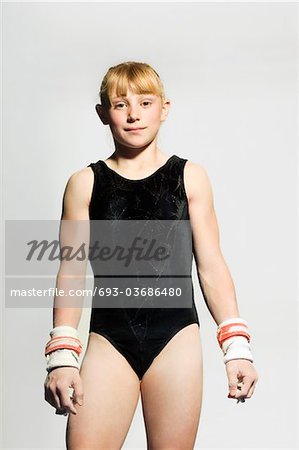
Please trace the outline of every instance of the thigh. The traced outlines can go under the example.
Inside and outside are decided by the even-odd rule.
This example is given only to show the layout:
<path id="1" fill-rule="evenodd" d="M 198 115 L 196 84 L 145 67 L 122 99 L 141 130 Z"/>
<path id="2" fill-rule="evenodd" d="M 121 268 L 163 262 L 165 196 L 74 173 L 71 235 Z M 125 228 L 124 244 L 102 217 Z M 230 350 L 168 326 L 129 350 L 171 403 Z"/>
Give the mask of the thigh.
<path id="1" fill-rule="evenodd" d="M 180 330 L 167 344 L 154 360 L 141 382 L 141 388 L 142 404 L 145 422 L 149 450 L 165 448 L 188 450 L 192 450 L 195 443 L 202 403 L 203 372 L 201 344 L 198 324 L 191 324 Z"/>
<path id="2" fill-rule="evenodd" d="M 107 339 L 95 333 L 91 332 L 89 336 L 88 345 L 81 366 L 80 373 L 83 384 L 84 396 L 84 402 L 83 406 L 76 405 L 77 415 L 69 414 L 66 433 L 67 450 L 99 450 L 109 448 L 120 449 L 127 435 L 138 402 L 140 390 L 140 383 L 138 378 L 123 356 L 118 351 Z"/>

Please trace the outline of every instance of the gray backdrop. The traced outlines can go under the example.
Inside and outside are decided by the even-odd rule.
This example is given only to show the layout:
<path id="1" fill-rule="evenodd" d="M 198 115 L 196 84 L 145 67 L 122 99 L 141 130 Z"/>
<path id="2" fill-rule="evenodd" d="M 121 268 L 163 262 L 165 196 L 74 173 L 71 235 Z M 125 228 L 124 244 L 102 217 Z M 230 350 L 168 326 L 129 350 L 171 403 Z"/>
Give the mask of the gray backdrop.
<path id="1" fill-rule="evenodd" d="M 216 325 L 205 305 L 193 266 L 196 302 L 200 318 L 204 363 L 204 397 L 196 448 L 296 448 L 296 404 L 298 393 L 295 376 L 298 351 L 296 336 L 296 249 L 295 245 L 296 155 L 296 3 L 3 3 L 3 198 L 5 219 L 60 219 L 64 187 L 72 173 L 99 159 L 106 159 L 114 150 L 109 128 L 102 125 L 94 109 L 100 82 L 109 66 L 128 60 L 148 62 L 159 72 L 173 106 L 161 129 L 158 144 L 165 154 L 175 154 L 201 164 L 206 168 L 212 184 L 216 211 L 220 228 L 221 247 L 234 280 L 241 316 L 247 320 L 252 336 L 252 351 L 260 378 L 253 397 L 243 404 L 227 398 L 227 379 L 221 351 L 216 340 Z M 28 448 L 63 449 L 66 418 L 55 415 L 52 407 L 44 401 L 43 384 L 46 374 L 43 352 L 52 324 L 52 309 L 6 309 L 2 307 L 2 427 L 4 448 Z M 124 449 L 146 449 L 140 402 L 125 444 Z M 90 310 L 86 308 L 83 313 L 79 330 L 85 349 Z"/>

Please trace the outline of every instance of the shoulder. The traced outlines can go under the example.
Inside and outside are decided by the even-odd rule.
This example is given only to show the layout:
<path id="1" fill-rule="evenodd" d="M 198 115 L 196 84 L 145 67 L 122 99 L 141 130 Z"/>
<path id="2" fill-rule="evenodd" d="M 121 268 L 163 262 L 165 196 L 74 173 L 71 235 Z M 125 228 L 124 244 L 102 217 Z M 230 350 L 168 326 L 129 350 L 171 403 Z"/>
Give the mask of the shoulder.
<path id="1" fill-rule="evenodd" d="M 84 183 L 84 181 L 86 181 L 91 178 L 93 178 L 93 169 L 90 167 L 85 167 L 81 169 L 80 169 L 72 174 L 70 177 L 74 182 L 79 183 Z"/>
<path id="2" fill-rule="evenodd" d="M 75 196 L 89 203 L 92 188 L 94 180 L 94 176 L 93 171 L 91 167 L 86 167 L 71 174 L 67 182 L 66 189 L 66 193 L 69 195 Z"/>
<path id="3" fill-rule="evenodd" d="M 186 174 L 187 174 L 190 176 L 197 176 L 203 177 L 207 176 L 207 172 L 206 168 L 202 165 L 198 163 L 196 163 L 190 160 L 186 160 L 185 169 Z"/>
<path id="4" fill-rule="evenodd" d="M 212 195 L 212 188 L 208 173 L 206 168 L 202 164 L 196 163 L 190 160 L 187 160 L 185 165 L 184 172 L 184 182 L 187 195 L 189 200 L 199 195 L 203 196 L 208 195 L 206 196 Z"/>

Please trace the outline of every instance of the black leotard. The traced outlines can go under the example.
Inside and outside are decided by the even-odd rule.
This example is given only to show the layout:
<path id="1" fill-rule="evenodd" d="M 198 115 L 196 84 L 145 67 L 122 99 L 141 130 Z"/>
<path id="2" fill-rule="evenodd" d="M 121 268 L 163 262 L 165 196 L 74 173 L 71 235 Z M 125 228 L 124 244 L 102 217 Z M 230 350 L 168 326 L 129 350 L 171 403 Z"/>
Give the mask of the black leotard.
<path id="1" fill-rule="evenodd" d="M 174 155 L 168 159 L 166 163 L 148 177 L 137 180 L 127 179 L 108 167 L 106 163 L 102 160 L 90 164 L 94 174 L 94 181 L 89 209 L 89 216 L 91 221 L 104 220 L 135 220 L 139 219 L 164 220 L 189 220 L 188 201 L 184 185 L 183 173 L 185 164 L 187 160 Z M 143 309 L 107 308 L 92 308 L 89 332 L 94 332 L 104 336 L 126 359 L 141 380 L 154 359 L 176 333 L 189 324 L 196 323 L 200 326 L 193 294 L 193 285 L 191 280 L 192 292 L 190 298 L 191 307 L 185 308 L 147 308 Z M 99 278 L 94 277 L 96 284 Z M 191 268 L 188 276 L 191 278 Z"/>

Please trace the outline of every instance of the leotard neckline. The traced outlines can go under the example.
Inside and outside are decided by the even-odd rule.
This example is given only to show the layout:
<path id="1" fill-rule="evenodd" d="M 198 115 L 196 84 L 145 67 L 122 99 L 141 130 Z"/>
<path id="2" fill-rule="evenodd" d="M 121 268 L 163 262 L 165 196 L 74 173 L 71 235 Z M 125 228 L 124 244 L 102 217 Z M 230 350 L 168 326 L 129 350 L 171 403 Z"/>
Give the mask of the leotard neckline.
<path id="1" fill-rule="evenodd" d="M 128 182 L 139 182 L 147 180 L 151 178 L 161 171 L 161 170 L 167 166 L 172 159 L 176 157 L 176 155 L 171 155 L 173 156 L 169 157 L 167 161 L 155 171 L 153 173 L 146 177 L 141 179 L 130 179 L 125 177 L 121 175 L 113 169 L 112 169 L 108 166 L 104 160 L 100 160 L 100 161 L 105 168 L 109 171 L 114 173 L 115 175 Z"/>

